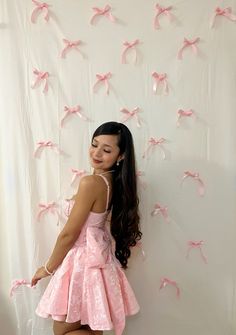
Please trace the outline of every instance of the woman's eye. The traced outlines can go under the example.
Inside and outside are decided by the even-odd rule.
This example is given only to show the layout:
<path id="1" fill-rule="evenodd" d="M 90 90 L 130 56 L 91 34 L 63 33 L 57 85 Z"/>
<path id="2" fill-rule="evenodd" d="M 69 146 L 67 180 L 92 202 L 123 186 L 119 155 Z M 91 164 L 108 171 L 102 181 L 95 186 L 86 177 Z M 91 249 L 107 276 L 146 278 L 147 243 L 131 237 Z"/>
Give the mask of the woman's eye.
<path id="1" fill-rule="evenodd" d="M 104 152 L 108 153 L 112 153 L 110 151 L 104 150 Z"/>
<path id="2" fill-rule="evenodd" d="M 96 145 L 92 143 L 91 146 L 94 147 L 98 147 Z"/>

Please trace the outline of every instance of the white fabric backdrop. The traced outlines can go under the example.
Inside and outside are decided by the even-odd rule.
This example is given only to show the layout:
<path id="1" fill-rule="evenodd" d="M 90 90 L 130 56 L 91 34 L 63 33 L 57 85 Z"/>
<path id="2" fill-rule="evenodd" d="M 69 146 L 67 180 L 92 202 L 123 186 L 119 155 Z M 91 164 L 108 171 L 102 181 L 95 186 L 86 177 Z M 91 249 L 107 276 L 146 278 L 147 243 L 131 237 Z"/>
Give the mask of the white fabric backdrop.
<path id="1" fill-rule="evenodd" d="M 87 151 L 93 130 L 104 121 L 122 119 L 121 109 L 139 107 L 141 111 L 142 127 L 138 129 L 134 120 L 129 120 L 127 124 L 133 133 L 137 155 L 138 169 L 144 172 L 142 179 L 147 185 L 145 190 L 140 184 L 140 192 L 143 238 L 143 247 L 146 256 L 144 261 L 140 250 L 136 249 L 127 273 L 141 306 L 141 312 L 128 320 L 125 334 L 135 334 L 194 335 L 234 335 L 236 330 L 235 285 L 236 227 L 235 191 L 236 97 L 236 23 L 222 17 L 217 17 L 214 28 L 209 29 L 209 22 L 216 7 L 231 7 L 236 14 L 236 1 L 192 0 L 162 2 L 163 6 L 172 5 L 175 18 L 171 23 L 165 15 L 160 16 L 160 30 L 154 30 L 153 23 L 156 2 L 151 0 L 110 1 L 113 15 L 119 19 L 115 24 L 103 17 L 98 18 L 93 26 L 88 23 L 93 14 L 92 7 L 105 7 L 106 1 L 50 0 L 51 17 L 47 23 L 40 14 L 35 24 L 30 22 L 30 16 L 35 6 L 28 0 L 0 0 L 0 39 L 1 43 L 0 64 L 0 103 L 1 113 L 0 126 L 1 244 L 1 268 L 0 311 L 1 333 L 8 335 L 51 335 L 51 321 L 35 317 L 34 310 L 46 284 L 41 282 L 37 289 L 18 288 L 13 299 L 9 299 L 9 288 L 12 280 L 16 278 L 30 279 L 36 267 L 46 261 L 63 222 L 57 223 L 56 215 L 48 214 L 37 223 L 38 204 L 62 200 L 74 193 L 77 187 L 69 187 L 72 176 L 70 168 L 85 169 L 90 172 Z M 170 91 L 169 95 L 153 94 L 151 73 L 167 73 Z M 205 184 L 206 192 L 205 197 L 198 197 L 195 182 L 188 178 L 180 188 L 181 179 L 185 170 L 199 172 Z M 64 128 L 60 129 L 60 121 L 64 114 L 64 106 L 80 105 L 84 114 L 94 121 L 89 123 L 74 115 L 66 121 Z M 142 158 L 150 137 L 169 139 L 165 145 L 167 157 L 163 161 L 160 149 L 156 147 L 147 159 Z M 48 94 L 42 93 L 43 85 L 34 89 L 30 88 L 35 79 L 33 68 L 50 72 Z M 37 141 L 50 140 L 60 146 L 65 154 L 59 155 L 47 148 L 38 159 L 33 156 Z M 128 64 L 120 64 L 124 41 L 139 39 L 137 65 L 133 64 L 134 54 L 131 50 L 127 55 Z M 185 37 L 190 38 L 200 37 L 198 56 L 188 49 L 183 52 L 183 60 L 177 60 L 177 53 Z M 96 80 L 96 74 L 102 74 L 112 72 L 110 95 L 106 96 L 103 85 L 94 94 L 92 88 Z M 59 57 L 64 46 L 62 38 L 73 40 L 80 39 L 83 43 L 80 48 L 85 58 L 74 49 L 68 53 L 65 59 Z M 202 249 L 208 260 L 208 265 L 201 259 L 199 250 L 192 250 L 186 261 L 187 244 L 189 240 L 205 240 Z M 151 213 L 156 202 L 168 207 L 171 221 L 168 225 L 160 215 L 152 217 Z M 182 121 L 180 127 L 176 127 L 177 109 L 194 109 L 197 116 L 196 120 L 190 118 Z M 180 298 L 176 299 L 174 287 L 168 286 L 159 291 L 160 281 L 164 276 L 176 281 L 180 289 Z"/>

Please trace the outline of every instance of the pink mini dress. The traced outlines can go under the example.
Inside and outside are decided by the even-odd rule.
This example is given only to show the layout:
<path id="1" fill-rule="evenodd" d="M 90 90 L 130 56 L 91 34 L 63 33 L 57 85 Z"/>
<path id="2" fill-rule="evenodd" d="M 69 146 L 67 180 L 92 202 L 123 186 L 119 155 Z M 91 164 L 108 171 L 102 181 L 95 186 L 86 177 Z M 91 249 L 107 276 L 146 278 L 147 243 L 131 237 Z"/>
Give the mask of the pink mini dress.
<path id="1" fill-rule="evenodd" d="M 70 323 L 80 321 L 82 325 L 89 325 L 92 330 L 115 330 L 116 335 L 121 335 L 125 327 L 125 316 L 136 314 L 139 310 L 139 306 L 137 302 L 133 291 L 123 271 L 119 262 L 114 255 L 112 245 L 112 238 L 106 224 L 108 214 L 109 186 L 107 179 L 100 174 L 107 186 L 107 196 L 106 211 L 103 213 L 97 213 L 90 211 L 87 219 L 83 226 L 78 238 L 51 279 L 40 301 L 36 310 L 37 315 L 44 318 L 50 317 L 54 320 L 63 321 Z"/>

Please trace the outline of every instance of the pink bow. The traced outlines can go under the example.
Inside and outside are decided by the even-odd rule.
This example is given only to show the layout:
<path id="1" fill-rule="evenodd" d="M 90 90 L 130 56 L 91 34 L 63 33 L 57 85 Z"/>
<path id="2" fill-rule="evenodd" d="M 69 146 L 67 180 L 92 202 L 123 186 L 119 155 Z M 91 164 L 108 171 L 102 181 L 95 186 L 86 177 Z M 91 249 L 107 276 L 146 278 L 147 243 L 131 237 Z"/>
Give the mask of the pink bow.
<path id="1" fill-rule="evenodd" d="M 180 290 L 176 282 L 171 280 L 167 278 L 162 278 L 160 288 L 161 289 L 165 288 L 168 285 L 173 285 L 171 286 L 175 287 L 176 291 L 176 295 L 178 299 L 180 296 Z"/>
<path id="2" fill-rule="evenodd" d="M 172 6 L 166 7 L 162 7 L 158 4 L 156 4 L 156 7 L 157 13 L 154 19 L 154 29 L 159 29 L 160 27 L 159 21 L 158 19 L 161 14 L 162 14 L 166 15 L 169 19 L 170 20 L 172 19 L 172 15 L 171 15 L 170 11 L 172 8 Z"/>
<path id="3" fill-rule="evenodd" d="M 64 111 L 66 112 L 65 116 L 62 118 L 61 123 L 61 127 L 63 127 L 65 119 L 66 119 L 71 115 L 75 114 L 79 116 L 82 119 L 86 121 L 88 121 L 88 118 L 85 116 L 80 112 L 81 108 L 78 104 L 77 106 L 74 107 L 70 107 L 72 108 L 66 106 L 64 107 Z"/>
<path id="4" fill-rule="evenodd" d="M 178 54 L 178 59 L 182 59 L 183 57 L 183 55 L 182 54 L 184 49 L 188 47 L 191 47 L 194 53 L 197 54 L 198 50 L 196 44 L 196 43 L 200 41 L 200 38 L 198 37 L 192 40 L 189 40 L 185 38 L 184 39 L 183 45 L 179 51 Z"/>
<path id="5" fill-rule="evenodd" d="M 136 172 L 137 179 L 138 177 L 140 182 L 140 183 L 144 190 L 145 188 L 146 190 L 146 183 L 142 181 L 140 177 L 142 177 L 144 174 L 145 173 L 139 170 Z"/>
<path id="6" fill-rule="evenodd" d="M 76 179 L 81 177 L 85 175 L 86 173 L 86 171 L 85 170 L 81 170 L 75 169 L 72 168 L 71 170 L 73 174 L 73 176 L 71 182 L 71 186 L 75 181 Z"/>
<path id="7" fill-rule="evenodd" d="M 30 282 L 24 279 L 15 279 L 17 280 L 13 280 L 11 285 L 10 292 L 10 297 L 13 297 L 14 294 L 16 289 L 19 287 L 23 285 L 27 287 L 31 287 L 30 288 L 32 287 Z"/>
<path id="8" fill-rule="evenodd" d="M 92 17 L 90 21 L 90 24 L 93 24 L 96 17 L 99 16 L 104 16 L 108 18 L 111 22 L 115 22 L 116 20 L 114 16 L 112 15 L 110 11 L 111 11 L 111 7 L 108 5 L 107 5 L 103 8 L 105 9 L 101 9 L 96 7 L 91 8 L 95 11 L 95 13 Z"/>
<path id="9" fill-rule="evenodd" d="M 136 243 L 136 247 L 140 248 L 142 255 L 143 261 L 146 257 L 145 252 L 143 248 L 142 243 L 141 241 L 137 241 Z"/>
<path id="10" fill-rule="evenodd" d="M 35 68 L 33 72 L 36 76 L 37 74 L 37 77 L 34 84 L 31 86 L 33 89 L 41 83 L 41 82 L 45 81 L 45 85 L 44 88 L 43 93 L 46 93 L 48 90 L 48 81 L 49 73 L 47 72 L 43 72 L 39 71 L 36 69 Z"/>
<path id="11" fill-rule="evenodd" d="M 79 53 L 80 51 L 81 50 L 77 47 L 81 44 L 81 41 L 80 40 L 74 41 L 70 41 L 66 39 L 63 39 L 63 41 L 66 45 L 62 51 L 61 54 L 61 58 L 65 58 L 66 54 L 69 50 L 74 49 L 78 51 Z"/>
<path id="12" fill-rule="evenodd" d="M 153 71 L 152 76 L 154 79 L 153 89 L 154 93 L 157 93 L 157 89 L 159 85 L 161 85 L 162 82 L 164 86 L 164 93 L 167 95 L 169 91 L 167 80 L 167 75 L 166 73 L 160 74 L 156 73 L 158 72 L 154 72 Z"/>
<path id="13" fill-rule="evenodd" d="M 135 53 L 135 64 L 137 61 L 137 51 L 136 47 L 139 43 L 139 41 L 137 38 L 135 41 L 130 43 L 130 42 L 127 41 L 122 44 L 125 46 L 124 52 L 123 50 L 122 55 L 122 64 L 125 64 L 126 62 L 126 53 L 127 53 L 129 49 L 133 49 Z"/>
<path id="14" fill-rule="evenodd" d="M 194 173 L 189 171 L 185 171 L 183 177 L 182 176 L 182 180 L 181 184 L 183 184 L 184 180 L 189 177 L 192 178 L 198 182 L 198 192 L 200 196 L 203 196 L 205 193 L 205 187 L 203 182 L 200 178 L 199 173 Z"/>
<path id="15" fill-rule="evenodd" d="M 210 27 L 212 28 L 214 26 L 215 20 L 217 16 L 223 16 L 227 18 L 232 21 L 236 21 L 236 14 L 235 16 L 232 12 L 232 8 L 230 7 L 229 7 L 222 9 L 218 7 L 215 10 L 215 12 L 213 18 L 211 20 Z"/>
<path id="16" fill-rule="evenodd" d="M 45 148 L 49 148 L 54 150 L 58 153 L 60 153 L 60 149 L 59 151 L 58 146 L 50 141 L 41 141 L 37 143 L 38 147 L 35 151 L 34 156 L 34 157 L 38 157 L 43 149 Z"/>
<path id="17" fill-rule="evenodd" d="M 163 158 L 164 160 L 166 156 L 165 153 L 164 149 L 162 148 L 162 144 L 166 142 L 166 139 L 162 138 L 158 139 L 156 139 L 152 137 L 151 137 L 149 141 L 150 144 L 149 145 L 145 152 L 144 151 L 143 158 L 145 158 L 146 157 L 150 150 L 152 148 L 157 145 L 159 146 L 162 152 Z"/>
<path id="18" fill-rule="evenodd" d="M 156 203 L 154 207 L 154 209 L 151 213 L 152 217 L 153 216 L 160 214 L 161 214 L 167 223 L 171 222 L 170 221 L 168 214 L 168 208 L 166 207 L 162 207 L 160 204 Z"/>
<path id="19" fill-rule="evenodd" d="M 42 3 L 38 1 L 34 0 L 31 1 L 36 5 L 36 7 L 33 11 L 31 15 L 31 22 L 34 23 L 36 22 L 36 19 L 39 13 L 40 11 L 41 13 L 44 9 L 46 10 L 46 14 L 45 14 L 44 18 L 47 22 L 49 19 L 49 8 L 48 10 L 49 5 L 46 3 Z"/>
<path id="20" fill-rule="evenodd" d="M 104 75 L 96 74 L 97 80 L 93 87 L 93 91 L 95 91 L 97 85 L 101 83 L 104 83 L 106 86 L 106 94 L 109 95 L 109 90 L 110 86 L 109 83 L 109 79 L 110 79 L 112 75 L 109 71 L 108 73 Z"/>
<path id="21" fill-rule="evenodd" d="M 207 264 L 207 259 L 203 253 L 201 246 L 205 243 L 204 242 L 203 240 L 199 241 L 195 242 L 197 241 L 190 241 L 192 240 L 188 241 L 188 246 L 189 246 L 187 251 L 186 258 L 189 258 L 189 254 L 191 250 L 195 248 L 196 250 L 196 248 L 200 250 L 201 257 L 206 264 Z"/>
<path id="22" fill-rule="evenodd" d="M 63 207 L 63 212 L 67 218 L 68 218 L 70 214 L 72 209 L 75 202 L 75 200 L 73 199 L 65 199 L 65 203 L 66 201 L 64 208 Z"/>
<path id="23" fill-rule="evenodd" d="M 178 128 L 180 126 L 180 122 L 181 118 L 186 117 L 190 117 L 194 115 L 194 111 L 192 109 L 186 110 L 179 109 L 177 112 L 178 116 L 177 123 Z"/>
<path id="24" fill-rule="evenodd" d="M 51 214 L 55 214 L 59 217 L 57 218 L 60 219 L 60 216 L 58 211 L 57 208 L 58 207 L 56 203 L 54 202 L 50 202 L 52 203 L 44 204 L 40 203 L 39 206 L 41 209 L 38 214 L 37 217 L 37 221 L 40 221 L 43 215 L 44 215 L 48 212 L 53 213 Z"/>
<path id="25" fill-rule="evenodd" d="M 122 122 L 126 122 L 129 119 L 133 117 L 137 118 L 136 119 L 137 125 L 137 127 L 141 127 L 140 119 L 139 118 L 137 114 L 140 112 L 139 107 L 137 107 L 131 111 L 127 110 L 129 109 L 124 108 L 120 111 L 125 114 L 125 115 L 122 120 Z"/>

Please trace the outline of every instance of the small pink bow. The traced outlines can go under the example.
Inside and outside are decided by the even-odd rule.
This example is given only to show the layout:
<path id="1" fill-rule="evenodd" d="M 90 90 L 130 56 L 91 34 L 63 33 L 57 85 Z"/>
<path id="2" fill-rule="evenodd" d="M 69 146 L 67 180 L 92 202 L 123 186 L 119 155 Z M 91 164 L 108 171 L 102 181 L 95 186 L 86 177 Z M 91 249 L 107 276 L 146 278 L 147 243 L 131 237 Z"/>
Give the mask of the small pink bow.
<path id="1" fill-rule="evenodd" d="M 47 72 L 42 72 L 36 69 L 35 68 L 33 72 L 37 77 L 34 84 L 31 86 L 33 89 L 37 86 L 44 81 L 45 81 L 45 83 L 43 93 L 46 93 L 48 90 L 48 81 L 49 73 Z"/>
<path id="2" fill-rule="evenodd" d="M 200 251 L 201 257 L 206 264 L 207 264 L 207 259 L 205 255 L 203 253 L 202 248 L 201 248 L 204 243 L 204 241 L 203 240 L 199 241 L 190 241 L 192 240 L 188 241 L 188 248 L 186 256 L 186 258 L 189 258 L 189 254 L 192 249 L 199 249 Z"/>
<path id="3" fill-rule="evenodd" d="M 115 22 L 116 20 L 115 18 L 110 11 L 111 11 L 111 7 L 108 5 L 107 4 L 104 8 L 104 9 L 99 8 L 95 7 L 91 8 L 95 11 L 95 13 L 92 17 L 90 21 L 90 24 L 93 24 L 96 17 L 100 16 L 104 16 L 108 18 L 111 22 Z"/>
<path id="4" fill-rule="evenodd" d="M 183 57 L 183 55 L 182 54 L 184 49 L 188 47 L 191 47 L 194 53 L 197 54 L 198 50 L 196 45 L 200 40 L 200 38 L 198 37 L 192 40 L 188 40 L 187 38 L 184 38 L 183 46 L 181 48 L 178 52 L 178 59 L 182 59 Z"/>
<path id="5" fill-rule="evenodd" d="M 31 15 L 31 22 L 34 23 L 36 22 L 36 19 L 39 13 L 43 11 L 45 8 L 46 13 L 44 17 L 44 18 L 47 22 L 49 19 L 49 5 L 46 3 L 42 3 L 38 1 L 34 0 L 31 1 L 36 5 L 36 7 L 33 11 Z"/>
<path id="6" fill-rule="evenodd" d="M 170 285 L 174 287 L 175 287 L 176 291 L 176 295 L 178 299 L 180 296 L 180 290 L 176 282 L 176 281 L 171 280 L 168 278 L 162 278 L 161 281 L 160 290 L 164 288 L 168 285 Z"/>
<path id="7" fill-rule="evenodd" d="M 109 88 L 110 90 L 109 80 L 111 77 L 112 75 L 109 71 L 108 73 L 104 75 L 98 74 L 96 74 L 97 81 L 96 82 L 93 87 L 93 89 L 94 93 L 98 84 L 104 83 L 106 87 L 106 94 L 109 95 Z"/>
<path id="8" fill-rule="evenodd" d="M 135 118 L 136 118 L 137 127 L 139 127 L 140 129 L 141 125 L 140 120 L 137 114 L 141 111 L 140 110 L 139 107 L 137 107 L 131 111 L 127 110 L 129 109 L 124 108 L 120 111 L 125 114 L 125 115 L 122 120 L 122 122 L 126 122 L 129 119 L 134 117 Z"/>
<path id="9" fill-rule="evenodd" d="M 79 40 L 74 41 L 70 41 L 66 39 L 63 39 L 63 43 L 64 42 L 66 46 L 64 48 L 61 53 L 61 58 L 65 58 L 68 51 L 74 49 L 78 51 L 80 53 L 81 53 L 79 48 L 78 47 L 81 43 L 81 41 Z"/>
<path id="10" fill-rule="evenodd" d="M 217 7 L 215 10 L 215 12 L 212 19 L 211 18 L 210 27 L 212 28 L 214 26 L 215 20 L 217 16 L 223 16 L 227 18 L 232 21 L 236 21 L 236 14 L 235 16 L 232 12 L 232 8 L 230 7 L 224 8 L 224 9 Z"/>
<path id="11" fill-rule="evenodd" d="M 153 216 L 160 214 L 161 214 L 166 222 L 169 223 L 170 221 L 168 214 L 168 208 L 166 207 L 162 207 L 160 204 L 156 203 L 154 207 L 154 209 L 151 213 L 152 217 Z"/>
<path id="12" fill-rule="evenodd" d="M 136 247 L 137 247 L 141 250 L 143 261 L 146 257 L 145 252 L 143 248 L 142 243 L 141 241 L 137 241 L 136 243 Z"/>
<path id="13" fill-rule="evenodd" d="M 192 109 L 186 110 L 179 109 L 177 112 L 178 116 L 177 123 L 178 128 L 180 125 L 180 120 L 184 117 L 190 117 L 194 115 L 194 111 Z"/>
<path id="14" fill-rule="evenodd" d="M 136 177 L 139 179 L 140 183 L 140 185 L 144 188 L 142 189 L 146 189 L 146 183 L 141 180 L 141 178 L 144 174 L 145 173 L 139 170 L 136 172 Z"/>
<path id="15" fill-rule="evenodd" d="M 27 287 L 32 287 L 30 281 L 23 279 L 15 279 L 17 280 L 13 280 L 10 288 L 10 297 L 14 297 L 13 296 L 17 288 L 23 285 Z"/>
<path id="16" fill-rule="evenodd" d="M 125 47 L 124 51 L 122 53 L 122 64 L 126 64 L 126 55 L 128 51 L 128 50 L 133 49 L 135 53 L 135 61 L 133 62 L 137 63 L 137 51 L 136 47 L 139 43 L 139 41 L 137 38 L 135 41 L 130 43 L 131 42 L 125 41 L 123 44 Z"/>
<path id="17" fill-rule="evenodd" d="M 62 118 L 61 123 L 61 127 L 63 127 L 65 120 L 66 119 L 71 115 L 75 114 L 79 116 L 82 119 L 86 121 L 88 121 L 88 118 L 81 113 L 81 107 L 78 105 L 74 107 L 69 107 L 65 106 L 64 109 L 64 110 L 66 113 L 64 117 Z"/>
<path id="18" fill-rule="evenodd" d="M 37 143 L 38 147 L 35 151 L 34 156 L 34 157 L 38 157 L 41 153 L 41 151 L 45 148 L 49 148 L 54 150 L 58 153 L 60 153 L 60 149 L 59 151 L 58 146 L 50 141 L 41 141 Z"/>
<path id="19" fill-rule="evenodd" d="M 60 218 L 60 216 L 57 208 L 58 208 L 57 204 L 54 202 L 50 202 L 52 203 L 45 204 L 39 203 L 39 205 L 38 205 L 41 209 L 38 214 L 37 217 L 37 221 L 40 221 L 43 215 L 44 215 L 48 212 L 49 212 L 55 215 L 55 213 L 58 217 L 59 220 Z"/>
<path id="20" fill-rule="evenodd" d="M 149 145 L 147 149 L 145 151 L 143 155 L 143 158 L 145 158 L 148 154 L 151 148 L 153 148 L 153 147 L 158 145 L 160 147 L 163 157 L 164 160 L 166 157 L 164 149 L 162 148 L 162 144 L 166 142 L 166 139 L 162 138 L 158 139 L 156 139 L 152 137 L 151 137 L 149 141 Z"/>
<path id="21" fill-rule="evenodd" d="M 184 180 L 189 177 L 198 182 L 198 192 L 200 196 L 204 196 L 205 192 L 205 187 L 203 182 L 200 178 L 199 173 L 194 173 L 189 171 L 185 171 L 183 177 L 182 176 L 182 180 L 181 184 L 183 184 Z"/>
<path id="22" fill-rule="evenodd" d="M 73 176 L 71 182 L 71 186 L 75 181 L 76 179 L 80 178 L 86 174 L 86 171 L 85 170 L 81 170 L 75 169 L 72 168 L 71 170 L 73 174 Z"/>
<path id="23" fill-rule="evenodd" d="M 162 14 L 166 15 L 169 19 L 171 22 L 172 16 L 170 12 L 170 11 L 172 8 L 172 6 L 166 7 L 162 7 L 158 4 L 156 4 L 156 7 L 157 13 L 154 19 L 154 29 L 159 29 L 160 27 L 159 20 L 159 16 Z"/>
<path id="24" fill-rule="evenodd" d="M 156 73 L 158 72 L 153 72 L 152 75 L 153 79 L 154 77 L 153 92 L 156 93 L 157 93 L 157 89 L 159 85 L 160 86 L 163 82 L 164 88 L 164 93 L 167 95 L 169 91 L 167 80 L 167 75 L 166 73 L 160 74 Z"/>

